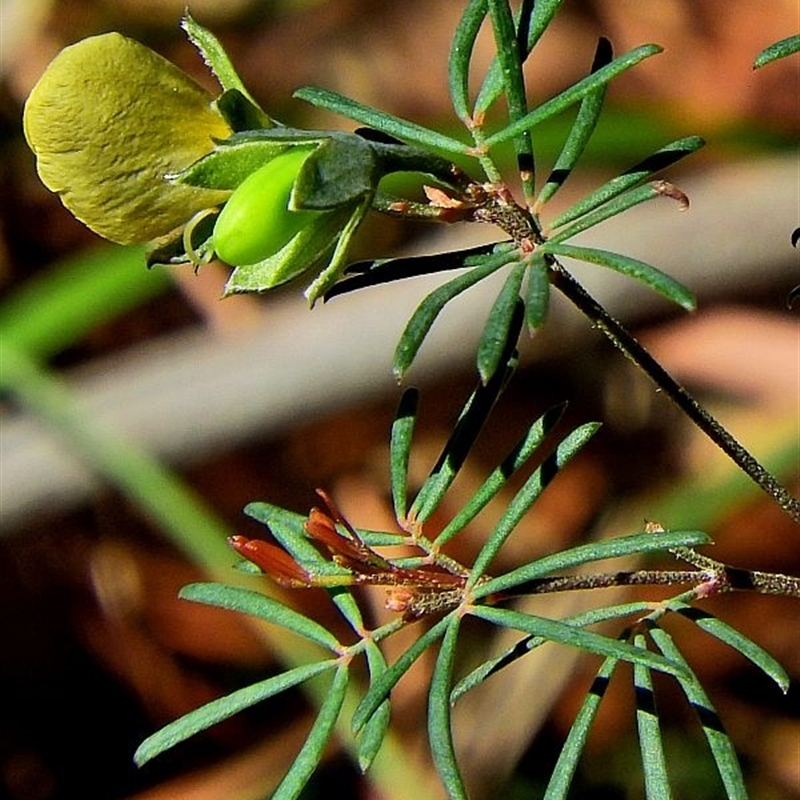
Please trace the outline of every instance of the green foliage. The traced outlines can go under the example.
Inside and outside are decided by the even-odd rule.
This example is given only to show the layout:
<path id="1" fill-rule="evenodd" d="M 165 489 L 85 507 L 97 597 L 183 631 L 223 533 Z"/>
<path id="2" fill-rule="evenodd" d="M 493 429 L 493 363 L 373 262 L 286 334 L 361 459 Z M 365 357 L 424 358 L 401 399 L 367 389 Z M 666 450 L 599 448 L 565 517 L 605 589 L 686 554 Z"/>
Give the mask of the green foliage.
<path id="1" fill-rule="evenodd" d="M 561 431 L 563 404 L 538 418 L 468 500 L 431 539 L 424 530 L 452 486 L 516 366 L 521 331 L 545 324 L 552 285 L 575 300 L 640 364 L 639 350 L 571 277 L 561 259 L 576 259 L 632 277 L 687 311 L 695 306 L 691 292 L 655 267 L 626 255 L 567 243 L 569 239 L 638 204 L 664 196 L 689 205 L 681 190 L 653 176 L 704 145 L 696 135 L 670 142 L 547 221 L 547 205 L 575 169 L 599 121 L 608 84 L 661 49 L 654 44 L 641 45 L 614 59 L 611 43 L 601 38 L 587 76 L 531 109 L 523 65 L 561 6 L 561 0 L 523 1 L 515 14 L 506 0 L 468 0 L 449 53 L 448 83 L 454 112 L 466 130 L 463 141 L 320 88 L 301 88 L 294 96 L 368 127 L 351 133 L 291 129 L 270 118 L 251 97 L 216 38 L 187 15 L 183 26 L 220 82 L 221 95 L 211 100 L 164 60 L 115 33 L 79 44 L 61 54 L 32 93 L 26 108 L 26 132 L 45 184 L 63 193 L 65 205 L 100 234 L 119 241 L 151 241 L 149 263 L 200 265 L 220 254 L 232 264 L 226 293 L 266 290 L 315 269 L 305 295 L 311 301 L 423 274 L 462 270 L 423 298 L 398 340 L 393 367 L 398 380 L 405 376 L 442 309 L 458 295 L 499 271 L 505 274 L 482 331 L 476 354 L 477 382 L 427 478 L 411 498 L 408 471 L 419 402 L 415 389 L 404 393 L 390 435 L 390 481 L 397 531 L 362 531 L 349 524 L 321 492 L 328 511 L 314 509 L 307 518 L 264 502 L 249 504 L 245 512 L 268 527 L 273 542 L 231 537 L 236 550 L 286 588 L 323 587 L 351 631 L 346 640 L 287 605 L 252 589 L 218 583 L 192 584 L 181 592 L 183 598 L 255 617 L 304 642 L 304 663 L 288 663 L 284 672 L 226 695 L 165 726 L 142 743 L 134 757 L 139 765 L 243 709 L 300 685 L 316 698 L 317 714 L 305 741 L 273 798 L 298 798 L 347 711 L 359 767 L 367 771 L 390 736 L 391 690 L 426 650 L 437 649 L 428 690 L 428 736 L 434 763 L 450 798 L 468 798 L 453 739 L 451 708 L 465 694 L 547 642 L 577 648 L 603 661 L 564 745 L 544 797 L 565 799 L 609 679 L 630 663 L 646 797 L 670 797 L 668 765 L 651 670 L 673 678 L 696 713 L 728 798 L 747 797 L 735 751 L 703 687 L 664 623 L 684 619 L 739 651 L 786 691 L 789 676 L 757 643 L 695 606 L 711 593 L 738 589 L 735 572 L 693 550 L 710 541 L 702 531 L 653 528 L 631 535 L 589 542 L 492 575 L 498 554 L 542 493 L 597 432 L 597 422 Z M 504 234 L 501 242 L 433 256 L 371 260 L 347 267 L 348 246 L 369 211 L 416 219 L 496 225 Z M 691 588 L 666 601 L 603 606 L 559 620 L 506 606 L 518 594 L 597 588 L 628 583 L 690 584 Z M 473 523 L 514 476 L 522 482 L 468 566 L 457 562 L 442 549 Z M 468 674 L 459 676 L 463 619 L 519 634 L 516 644 L 497 656 L 483 654 Z M 536 127 L 578 106 L 550 174 L 538 185 Z M 578 569 L 604 560 L 657 554 L 688 562 L 692 569 L 613 571 L 591 574 Z M 134 102 L 139 111 L 132 148 L 123 147 L 128 123 L 103 131 L 87 112 L 94 100 L 113 110 Z M 363 585 L 383 586 L 395 619 L 373 630 L 364 623 L 356 589 Z M 423 184 L 428 203 L 387 196 L 380 181 L 395 172 L 414 173 Z M 472 53 L 484 27 L 494 35 L 496 56 L 475 93 L 470 85 Z M 381 647 L 383 641 L 422 618 L 432 623 L 389 665 Z M 517 203 L 498 166 L 504 147 L 514 146 L 524 204 Z M 764 50 L 756 67 L 798 50 L 797 36 Z M 86 141 L 77 162 L 63 132 L 78 123 Z M 387 559 L 373 548 L 399 544 L 415 548 L 414 556 Z M 502 97 L 508 115 L 486 130 L 486 112 Z M 611 620 L 628 622 L 620 636 L 607 636 L 592 627 Z M 75 66 L 91 71 L 91 96 L 80 96 Z M 148 165 L 142 177 L 131 179 L 132 165 L 143 159 Z M 121 197 L 123 212 L 112 216 L 109 204 Z M 351 663 L 363 659 L 367 684 Z M 86 175 L 86 159 L 103 156 Z M 120 58 L 131 80 L 113 65 Z M 51 114 L 57 97 L 58 125 Z"/>

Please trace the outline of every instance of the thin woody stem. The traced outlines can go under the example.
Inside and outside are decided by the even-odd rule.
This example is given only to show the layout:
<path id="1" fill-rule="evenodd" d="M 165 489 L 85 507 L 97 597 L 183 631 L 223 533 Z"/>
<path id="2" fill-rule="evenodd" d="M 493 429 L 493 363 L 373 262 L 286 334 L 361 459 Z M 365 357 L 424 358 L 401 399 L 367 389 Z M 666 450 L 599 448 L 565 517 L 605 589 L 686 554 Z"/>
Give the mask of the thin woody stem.
<path id="1" fill-rule="evenodd" d="M 762 465 L 704 408 L 675 380 L 664 369 L 639 342 L 586 291 L 577 280 L 553 258 L 550 263 L 551 282 L 581 311 L 635 364 L 646 373 L 661 390 L 724 452 L 763 490 L 772 497 L 794 522 L 800 523 L 800 499 L 795 497 Z"/>
<path id="2" fill-rule="evenodd" d="M 750 591 L 763 594 L 772 594 L 800 598 L 800 578 L 777 573 L 770 573 L 733 568 L 715 561 L 719 566 L 713 570 L 642 570 L 550 577 L 537 579 L 518 585 L 507 594 L 500 594 L 503 599 L 513 596 L 639 585 L 660 585 L 695 584 L 699 586 L 706 584 L 713 586 L 707 594 L 734 591 Z"/>

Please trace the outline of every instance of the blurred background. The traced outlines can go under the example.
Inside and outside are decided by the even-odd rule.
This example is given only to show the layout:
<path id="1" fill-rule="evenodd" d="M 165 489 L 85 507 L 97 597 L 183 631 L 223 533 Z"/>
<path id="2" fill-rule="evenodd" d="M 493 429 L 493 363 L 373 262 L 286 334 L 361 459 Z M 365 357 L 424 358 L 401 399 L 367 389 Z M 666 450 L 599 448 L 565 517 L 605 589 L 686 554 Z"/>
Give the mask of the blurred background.
<path id="1" fill-rule="evenodd" d="M 75 220 L 41 184 L 21 131 L 21 105 L 45 67 L 62 47 L 90 35 L 115 29 L 156 49 L 213 91 L 215 85 L 179 28 L 184 0 L 3 0 L 0 10 L 0 333 L 3 343 L 0 455 L 0 681 L 0 794 L 15 800 L 266 798 L 289 764 L 313 717 L 302 695 L 290 694 L 238 717 L 137 770 L 131 756 L 143 736 L 211 698 L 281 669 L 273 649 L 252 620 L 177 600 L 179 587 L 203 578 L 233 581 L 226 534 L 265 535 L 241 510 L 251 500 L 265 500 L 305 514 L 323 486 L 358 527 L 394 529 L 388 495 L 387 434 L 399 393 L 389 366 L 403 322 L 435 282 L 420 279 L 336 299 L 309 312 L 299 282 L 268 295 L 219 299 L 227 271 L 218 264 L 192 271 L 145 270 L 142 250 L 105 244 Z M 752 59 L 765 46 L 797 31 L 797 3 L 693 0 L 568 2 L 529 63 L 531 102 L 547 98 L 587 72 L 598 35 L 609 36 L 618 53 L 649 41 L 666 50 L 625 75 L 609 91 L 607 112 L 580 168 L 553 202 L 554 211 L 679 135 L 700 134 L 709 146 L 667 175 L 691 197 L 691 211 L 680 215 L 670 202 L 648 204 L 585 235 L 582 242 L 642 258 L 680 279 L 698 294 L 700 311 L 687 316 L 609 274 L 575 268 L 587 285 L 740 440 L 798 491 L 800 337 L 787 297 L 800 278 L 791 232 L 800 224 L 797 138 L 800 127 L 800 60 L 796 55 L 753 73 Z M 523 344 L 523 364 L 439 517 L 446 521 L 540 411 L 566 398 L 571 424 L 601 419 L 603 431 L 547 492 L 511 539 L 500 569 L 587 538 L 632 533 L 647 519 L 707 531 L 716 539 L 713 556 L 742 567 L 799 572 L 798 530 L 692 428 L 572 309 L 555 301 L 549 326 Z M 460 0 L 195 0 L 190 12 L 219 36 L 253 95 L 276 119 L 299 126 L 350 126 L 290 98 L 295 87 L 315 84 L 457 135 L 445 85 L 449 40 L 464 5 Z M 706 606 L 751 636 L 780 660 L 794 679 L 787 698 L 736 653 L 684 626 L 684 646 L 742 754 L 754 799 L 781 800 L 800 796 L 799 605 L 782 598 L 727 596 Z M 475 797 L 538 797 L 597 664 L 550 646 L 487 684 L 457 707 L 458 743 Z M 423 480 L 474 382 L 474 347 L 493 296 L 487 288 L 447 309 L 406 382 L 422 387 L 422 412 L 411 469 L 413 481 Z M 423 659 L 396 689 L 393 721 L 404 755 L 393 782 L 364 780 L 341 749 L 332 748 L 304 797 L 415 798 L 441 798 L 425 749 L 424 688 L 429 663 Z M 576 782 L 574 797 L 641 798 L 629 686 L 613 683 Z M 699 731 L 672 686 L 661 686 L 677 799 L 722 796 Z M 372 218 L 359 234 L 355 257 L 438 251 L 502 237 L 498 231 L 462 226 L 440 229 Z M 542 174 L 557 153 L 570 116 L 536 130 Z M 454 551 L 467 561 L 514 487 Z M 531 608 L 556 615 L 574 612 L 592 598 L 539 598 Z M 312 590 L 290 600 L 324 620 L 333 618 L 326 598 Z M 503 647 L 477 627 L 468 644 L 477 652 Z M 491 59 L 491 41 L 482 37 L 475 57 L 477 76 Z M 365 598 L 377 619 L 382 614 L 380 594 Z"/>

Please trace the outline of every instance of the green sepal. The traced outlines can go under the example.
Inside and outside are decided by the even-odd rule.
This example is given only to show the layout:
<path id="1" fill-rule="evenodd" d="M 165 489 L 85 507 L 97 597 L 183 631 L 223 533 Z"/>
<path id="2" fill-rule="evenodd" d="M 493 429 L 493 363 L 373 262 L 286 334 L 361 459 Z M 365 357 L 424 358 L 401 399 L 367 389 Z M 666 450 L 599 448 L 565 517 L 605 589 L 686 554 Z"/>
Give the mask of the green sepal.
<path id="1" fill-rule="evenodd" d="M 269 131 L 250 131 L 246 134 L 235 135 L 217 144 L 214 150 L 178 173 L 166 176 L 172 182 L 207 188 L 230 190 L 237 188 L 245 178 L 269 161 L 289 148 L 296 145 L 308 146 L 309 139 L 304 137 L 288 139 L 284 136 L 277 138 L 268 135 Z M 317 136 L 310 141 L 323 141 Z M 258 133 L 268 134 L 264 136 L 254 135 Z"/>
<path id="2" fill-rule="evenodd" d="M 254 104 L 250 98 L 237 88 L 227 89 L 215 100 L 213 104 L 229 125 L 233 131 L 247 131 L 271 126 L 272 122 L 259 107 Z"/>
<path id="3" fill-rule="evenodd" d="M 197 48 L 207 66 L 211 69 L 224 91 L 235 90 L 248 102 L 249 108 L 248 115 L 253 117 L 255 123 L 254 128 L 270 128 L 276 124 L 259 106 L 255 100 L 250 94 L 238 74 L 219 40 L 208 30 L 196 22 L 187 10 L 180 23 L 192 44 Z"/>
<path id="4" fill-rule="evenodd" d="M 328 210 L 371 196 L 378 182 L 377 163 L 371 144 L 357 135 L 346 134 L 329 138 L 322 142 L 303 164 L 296 179 L 290 203 L 291 209 L 318 210 Z"/>

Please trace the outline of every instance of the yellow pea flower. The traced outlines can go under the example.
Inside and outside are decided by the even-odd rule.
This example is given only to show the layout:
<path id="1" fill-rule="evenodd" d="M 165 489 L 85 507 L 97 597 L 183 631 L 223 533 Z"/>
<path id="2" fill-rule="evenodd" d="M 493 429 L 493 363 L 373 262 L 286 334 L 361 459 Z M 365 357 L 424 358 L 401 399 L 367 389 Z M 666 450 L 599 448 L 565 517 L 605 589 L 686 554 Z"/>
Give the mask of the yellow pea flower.
<path id="1" fill-rule="evenodd" d="M 232 130 L 213 104 L 213 97 L 179 69 L 148 48 L 115 32 L 88 38 L 64 49 L 49 65 L 26 101 L 23 120 L 25 136 L 37 159 L 37 169 L 43 184 L 59 195 L 67 210 L 102 237 L 123 244 L 146 242 L 162 236 L 183 225 L 196 212 L 223 202 L 231 193 L 165 181 L 165 175 L 181 171 L 213 149 L 215 139 L 226 139 Z"/>

